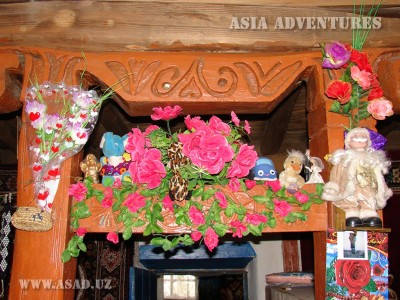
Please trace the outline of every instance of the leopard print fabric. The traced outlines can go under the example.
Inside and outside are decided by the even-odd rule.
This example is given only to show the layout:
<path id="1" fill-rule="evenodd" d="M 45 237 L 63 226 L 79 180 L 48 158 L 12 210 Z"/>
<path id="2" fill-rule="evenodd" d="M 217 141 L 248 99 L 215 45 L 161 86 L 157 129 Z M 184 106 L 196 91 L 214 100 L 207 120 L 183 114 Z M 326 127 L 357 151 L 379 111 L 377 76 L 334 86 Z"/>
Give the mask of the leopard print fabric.
<path id="1" fill-rule="evenodd" d="M 180 168 L 188 163 L 188 158 L 182 153 L 182 149 L 183 145 L 179 141 L 171 144 L 169 148 L 167 153 L 169 160 L 169 165 L 168 163 L 169 168 L 173 170 L 173 175 L 169 181 L 169 193 L 172 200 L 177 201 L 182 201 L 190 197 L 188 189 L 188 184 L 187 180 L 182 177 L 180 173 Z"/>

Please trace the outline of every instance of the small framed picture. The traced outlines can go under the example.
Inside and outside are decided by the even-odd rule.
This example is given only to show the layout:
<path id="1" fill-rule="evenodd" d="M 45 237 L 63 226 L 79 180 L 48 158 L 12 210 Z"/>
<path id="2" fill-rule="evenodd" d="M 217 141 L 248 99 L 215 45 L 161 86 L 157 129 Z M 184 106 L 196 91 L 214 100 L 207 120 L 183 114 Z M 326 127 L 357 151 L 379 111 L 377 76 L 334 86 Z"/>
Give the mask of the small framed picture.
<path id="1" fill-rule="evenodd" d="M 338 259 L 364 260 L 368 260 L 368 244 L 367 231 L 346 231 L 342 232 L 338 232 L 337 235 Z"/>

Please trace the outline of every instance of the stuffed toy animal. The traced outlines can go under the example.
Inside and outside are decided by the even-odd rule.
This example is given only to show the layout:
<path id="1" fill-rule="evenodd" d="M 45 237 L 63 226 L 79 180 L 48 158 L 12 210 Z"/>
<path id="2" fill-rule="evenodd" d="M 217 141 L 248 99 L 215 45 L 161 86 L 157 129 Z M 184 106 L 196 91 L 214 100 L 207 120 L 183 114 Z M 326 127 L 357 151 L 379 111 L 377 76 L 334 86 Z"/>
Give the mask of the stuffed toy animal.
<path id="1" fill-rule="evenodd" d="M 277 172 L 273 163 L 271 159 L 265 157 L 262 157 L 258 158 L 255 165 L 251 171 L 250 175 L 251 179 L 255 180 L 272 181 L 278 180 L 277 173 Z"/>
<path id="2" fill-rule="evenodd" d="M 340 149 L 335 151 L 328 161 L 333 165 L 330 175 L 330 180 L 324 185 L 324 189 L 321 198 L 327 201 L 332 201 L 335 206 L 344 210 L 346 214 L 346 226 L 357 227 L 357 226 L 374 227 L 381 227 L 382 223 L 376 210 L 385 208 L 388 199 L 392 196 L 393 192 L 386 184 L 384 176 L 388 171 L 391 162 L 387 159 L 384 150 L 373 150 L 370 134 L 368 130 L 364 128 L 354 128 L 348 132 L 345 138 L 345 149 Z"/>
<path id="3" fill-rule="evenodd" d="M 129 170 L 129 166 L 131 162 L 130 155 L 125 152 L 125 145 L 128 135 L 121 136 L 115 135 L 111 132 L 106 132 L 103 136 L 100 144 L 100 148 L 102 149 L 104 156 L 99 159 L 102 165 L 100 174 L 102 175 L 102 185 L 108 180 L 107 184 L 112 183 L 116 178 L 120 178 L 122 180 L 129 180 L 130 176 Z"/>
<path id="4" fill-rule="evenodd" d="M 294 193 L 304 186 L 305 182 L 304 178 L 300 174 L 303 168 L 305 157 L 302 152 L 295 150 L 291 150 L 293 151 L 288 151 L 288 156 L 284 162 L 284 169 L 279 175 L 279 180 L 282 186 L 286 187 L 289 193 Z"/>

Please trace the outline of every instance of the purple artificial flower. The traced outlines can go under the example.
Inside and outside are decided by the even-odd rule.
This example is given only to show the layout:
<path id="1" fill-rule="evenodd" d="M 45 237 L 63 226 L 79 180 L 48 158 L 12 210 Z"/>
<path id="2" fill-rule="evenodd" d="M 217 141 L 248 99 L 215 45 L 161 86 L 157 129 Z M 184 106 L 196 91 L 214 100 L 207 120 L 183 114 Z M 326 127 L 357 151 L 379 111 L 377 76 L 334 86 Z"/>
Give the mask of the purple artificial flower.
<path id="1" fill-rule="evenodd" d="M 324 47 L 324 58 L 322 63 L 322 67 L 324 68 L 331 69 L 337 69 L 341 67 L 346 64 L 349 60 L 351 55 L 351 53 L 347 48 L 346 46 L 338 42 L 333 42 L 335 43 L 326 43 Z"/>

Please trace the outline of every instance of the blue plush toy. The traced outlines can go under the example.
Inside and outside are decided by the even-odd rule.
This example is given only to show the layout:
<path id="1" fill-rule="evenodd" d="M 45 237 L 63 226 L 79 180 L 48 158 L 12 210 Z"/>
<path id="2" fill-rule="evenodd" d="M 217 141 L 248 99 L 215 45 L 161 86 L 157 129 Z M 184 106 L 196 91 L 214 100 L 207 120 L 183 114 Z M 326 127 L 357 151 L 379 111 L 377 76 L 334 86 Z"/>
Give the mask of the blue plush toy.
<path id="1" fill-rule="evenodd" d="M 257 159 L 255 167 L 252 170 L 252 176 L 254 180 L 274 181 L 278 179 L 276 170 L 275 169 L 274 165 L 271 159 L 265 157 L 261 157 Z"/>
<path id="2" fill-rule="evenodd" d="M 113 183 L 116 178 L 121 178 L 121 180 L 128 180 L 129 176 L 130 176 L 129 171 L 130 158 L 128 153 L 125 152 L 125 143 L 128 137 L 128 135 L 121 136 L 115 135 L 111 132 L 105 132 L 101 140 L 100 147 L 105 155 L 99 159 L 101 160 L 102 168 L 100 173 L 102 176 L 102 184 L 108 183 Z"/>

